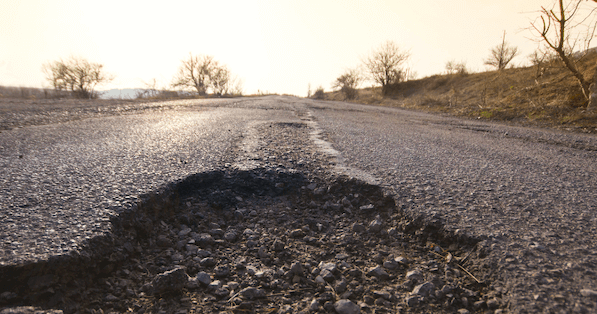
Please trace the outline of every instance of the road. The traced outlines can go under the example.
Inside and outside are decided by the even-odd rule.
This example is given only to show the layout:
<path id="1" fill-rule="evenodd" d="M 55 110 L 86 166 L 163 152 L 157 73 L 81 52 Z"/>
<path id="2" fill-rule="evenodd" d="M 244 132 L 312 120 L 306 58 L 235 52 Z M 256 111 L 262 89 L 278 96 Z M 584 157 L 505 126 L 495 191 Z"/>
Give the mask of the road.
<path id="1" fill-rule="evenodd" d="M 504 306 L 514 312 L 571 311 L 597 311 L 597 299 L 597 214 L 597 137 L 466 120 L 382 107 L 274 96 L 236 99 L 222 102 L 199 101 L 163 110 L 116 115 L 17 128 L 0 132 L 0 218 L 0 266 L 23 265 L 79 250 L 85 240 L 110 232 L 109 218 L 134 204 L 140 195 L 193 174 L 230 166 L 247 169 L 258 165 L 249 155 L 259 146 L 257 126 L 270 122 L 301 123 L 311 129 L 311 139 L 322 152 L 334 159 L 333 170 L 380 186 L 395 199 L 397 206 L 411 219 L 442 228 L 442 233 L 475 240 L 487 271 L 488 289 L 499 291 L 508 303 Z"/>

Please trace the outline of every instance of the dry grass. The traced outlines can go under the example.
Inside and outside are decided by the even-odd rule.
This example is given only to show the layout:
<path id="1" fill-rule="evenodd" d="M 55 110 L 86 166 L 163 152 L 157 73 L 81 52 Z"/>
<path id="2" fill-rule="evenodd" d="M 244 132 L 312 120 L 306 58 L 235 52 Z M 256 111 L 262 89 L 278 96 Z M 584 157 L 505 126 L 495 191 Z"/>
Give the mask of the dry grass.
<path id="1" fill-rule="evenodd" d="M 381 97 L 381 88 L 368 88 L 359 90 L 359 96 L 353 102 L 377 105 L 399 107 L 430 112 L 445 113 L 461 117 L 506 122 L 523 125 L 546 127 L 589 133 L 597 133 L 597 110 L 586 111 L 586 103 L 579 85 L 575 78 L 556 60 L 540 67 L 536 66 L 470 74 L 435 75 L 421 79 L 404 82 L 392 86 L 391 93 L 387 98 Z M 596 68 L 597 54 L 593 52 L 578 60 L 579 68 L 583 69 L 585 77 L 591 77 Z M 344 96 L 339 92 L 326 93 L 326 100 L 344 100 Z"/>

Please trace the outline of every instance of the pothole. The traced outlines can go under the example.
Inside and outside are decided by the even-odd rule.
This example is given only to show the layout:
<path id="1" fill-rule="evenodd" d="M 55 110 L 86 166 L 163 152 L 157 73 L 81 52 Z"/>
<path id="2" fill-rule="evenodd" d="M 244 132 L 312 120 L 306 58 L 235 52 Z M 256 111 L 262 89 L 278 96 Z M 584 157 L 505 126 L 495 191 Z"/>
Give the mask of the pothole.
<path id="1" fill-rule="evenodd" d="M 0 306 L 11 306 L 0 313 L 28 313 L 22 308 L 22 312 L 10 312 L 17 306 L 33 306 L 46 309 L 58 309 L 66 313 L 296 313 L 394 313 L 425 312 L 430 313 L 479 312 L 502 307 L 499 294 L 488 290 L 489 269 L 480 262 L 484 253 L 473 240 L 446 235 L 439 229 L 409 221 L 395 205 L 392 197 L 384 194 L 381 188 L 351 178 L 340 176 L 313 177 L 301 172 L 259 168 L 250 170 L 221 170 L 194 175 L 155 194 L 143 197 L 143 201 L 130 211 L 113 218 L 113 233 L 89 242 L 81 252 L 67 256 L 57 257 L 40 264 L 0 269 L 2 284 Z"/>

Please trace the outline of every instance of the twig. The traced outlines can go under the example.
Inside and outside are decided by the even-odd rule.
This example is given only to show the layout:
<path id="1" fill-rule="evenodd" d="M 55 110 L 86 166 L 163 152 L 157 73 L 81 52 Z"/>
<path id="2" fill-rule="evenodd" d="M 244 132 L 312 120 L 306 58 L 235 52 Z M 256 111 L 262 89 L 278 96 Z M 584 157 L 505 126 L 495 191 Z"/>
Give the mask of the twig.
<path id="1" fill-rule="evenodd" d="M 473 248 L 473 250 L 469 252 L 465 258 L 460 262 L 463 264 L 464 264 L 473 252 L 474 250 Z"/>
<path id="2" fill-rule="evenodd" d="M 480 284 L 483 283 L 479 280 L 467 270 L 459 264 L 456 265 L 466 273 L 478 283 Z"/>

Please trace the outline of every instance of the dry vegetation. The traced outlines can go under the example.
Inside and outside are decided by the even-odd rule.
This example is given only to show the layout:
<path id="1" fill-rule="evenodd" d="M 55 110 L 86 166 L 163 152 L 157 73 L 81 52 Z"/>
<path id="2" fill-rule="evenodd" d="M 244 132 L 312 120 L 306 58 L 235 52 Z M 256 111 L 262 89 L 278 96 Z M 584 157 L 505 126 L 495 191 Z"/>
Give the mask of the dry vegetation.
<path id="1" fill-rule="evenodd" d="M 381 87 L 361 89 L 357 98 L 352 102 L 397 107 L 441 113 L 470 118 L 514 123 L 524 125 L 550 127 L 572 131 L 590 133 L 597 133 L 597 110 L 586 111 L 587 102 L 583 96 L 582 90 L 577 80 L 556 58 L 537 66 L 525 67 L 478 73 L 435 75 L 421 79 L 402 82 L 392 85 L 386 97 L 382 97 Z M 597 52 L 593 51 L 577 59 L 577 64 L 583 75 L 590 78 L 596 69 Z M 345 100 L 345 96 L 339 91 L 325 94 L 327 100 Z"/>

